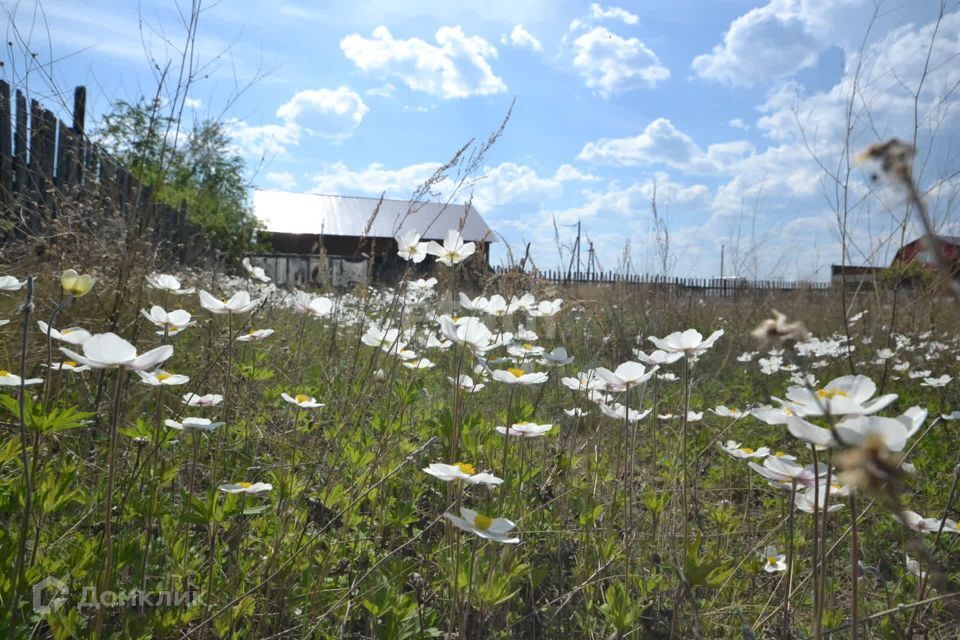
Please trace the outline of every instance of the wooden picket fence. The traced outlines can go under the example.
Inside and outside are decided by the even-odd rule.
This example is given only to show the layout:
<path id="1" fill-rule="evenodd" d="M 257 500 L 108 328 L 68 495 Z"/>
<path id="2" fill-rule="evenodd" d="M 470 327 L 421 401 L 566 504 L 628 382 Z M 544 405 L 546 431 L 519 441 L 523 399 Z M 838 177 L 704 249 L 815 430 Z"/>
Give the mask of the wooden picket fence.
<path id="1" fill-rule="evenodd" d="M 612 271 L 581 273 L 569 272 L 558 270 L 545 270 L 531 274 L 542 280 L 563 285 L 617 285 L 633 287 L 646 287 L 668 292 L 694 294 L 705 296 L 730 296 L 769 292 L 804 291 L 829 291 L 831 284 L 822 282 L 773 280 L 750 280 L 742 278 L 686 278 L 647 274 L 625 274 Z M 510 268 L 499 267 L 494 270 L 498 273 L 512 272 Z"/>
<path id="2" fill-rule="evenodd" d="M 86 90 L 83 86 L 75 88 L 71 123 L 62 121 L 35 99 L 28 99 L 19 88 L 12 95 L 10 83 L 0 80 L 0 218 L 3 222 L 0 237 L 3 241 L 40 236 L 48 222 L 57 218 L 65 206 L 88 204 L 89 216 L 95 216 L 109 208 L 123 219 L 128 228 L 135 228 L 145 239 L 156 243 L 167 256 L 183 263 L 193 263 L 208 253 L 209 245 L 200 227 L 188 220 L 185 204 L 178 207 L 155 201 L 151 185 L 144 185 L 125 167 L 121 166 L 88 137 L 85 130 Z M 88 220 L 95 229 L 98 220 Z"/>

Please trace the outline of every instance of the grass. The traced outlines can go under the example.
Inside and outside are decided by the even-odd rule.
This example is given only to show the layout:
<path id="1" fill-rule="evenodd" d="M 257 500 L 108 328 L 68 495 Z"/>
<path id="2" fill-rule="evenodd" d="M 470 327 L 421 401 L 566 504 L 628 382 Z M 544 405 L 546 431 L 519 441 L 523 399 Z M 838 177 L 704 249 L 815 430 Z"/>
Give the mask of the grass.
<path id="1" fill-rule="evenodd" d="M 545 283 L 500 278 L 485 283 L 482 293 L 564 299 L 560 314 L 546 318 L 480 316 L 494 335 L 526 328 L 538 334 L 529 344 L 567 348 L 575 362 L 554 368 L 527 361 L 501 363 L 506 346 L 489 351 L 492 370 L 519 364 L 550 375 L 543 385 L 508 385 L 489 378 L 466 346 L 426 347 L 440 314 L 467 315 L 454 303 L 455 277 L 444 267 L 434 293 L 423 296 L 366 288 L 334 295 L 330 315 L 315 318 L 294 311 L 284 292 L 240 278 L 192 274 L 183 283 L 222 295 L 245 289 L 264 303 L 236 316 L 213 315 L 200 307 L 196 295 L 176 296 L 144 286 L 143 272 L 103 277 L 90 294 L 63 305 L 52 326 L 117 332 L 143 352 L 169 342 L 175 349 L 164 369 L 191 377 L 184 386 L 149 386 L 124 369 L 50 372 L 44 386 L 5 387 L 0 448 L 0 553 L 5 637 L 262 638 L 537 638 L 755 638 L 846 637 L 957 637 L 952 607 L 960 547 L 951 529 L 919 536 L 891 517 L 897 505 L 935 519 L 956 516 L 952 486 L 958 461 L 956 423 L 937 418 L 957 408 L 955 380 L 943 388 L 924 387 L 908 373 L 920 369 L 956 376 L 958 348 L 955 313 L 935 296 L 900 301 L 894 317 L 888 294 L 860 295 L 846 311 L 835 294 L 797 292 L 774 299 L 673 297 L 638 288 L 555 288 Z M 749 333 L 775 306 L 823 340 L 851 335 L 852 355 L 780 356 L 818 378 L 815 389 L 844 374 L 864 374 L 900 399 L 880 415 L 895 416 L 916 404 L 931 414 L 909 443 L 907 460 L 918 469 L 899 491 L 891 481 L 825 518 L 790 509 L 790 491 L 777 488 L 716 445 L 730 440 L 794 454 L 804 464 L 814 462 L 812 448 L 778 425 L 714 414 L 713 407 L 749 408 L 785 395 L 791 372 L 761 373 L 758 358 L 770 358 Z M 689 398 L 684 392 L 684 360 L 665 366 L 649 382 L 617 395 L 616 401 L 651 413 L 637 422 L 607 416 L 585 395 L 559 383 L 566 376 L 635 359 L 632 349 L 652 350 L 647 338 L 690 328 L 725 334 L 689 367 Z M 54 275 L 39 268 L 34 305 L 27 318 L 19 307 L 25 291 L 6 294 L 0 312 L 12 321 L 0 331 L 1 363 L 16 374 L 45 377 L 48 340 L 36 329 L 64 300 Z M 462 506 L 512 521 L 520 544 L 503 544 L 457 528 L 444 516 Z M 412 371 L 390 352 L 361 342 L 370 324 L 400 328 L 410 349 L 436 366 Z M 445 483 L 421 471 L 433 462 L 467 463 L 504 479 L 500 486 Z M 163 336 L 137 311 L 152 304 L 189 310 L 196 322 L 177 335 Z M 49 575 L 66 585 L 54 607 L 35 611 L 31 588 Z M 494 427 L 530 421 L 554 426 L 542 438 L 503 437 Z M 201 416 L 225 424 L 210 432 L 183 432 L 163 422 Z M 217 407 L 186 407 L 180 397 L 188 393 L 224 395 Z M 790 557 L 790 571 L 765 572 L 767 546 Z M 226 493 L 221 484 L 269 482 L 262 494 Z M 487 386 L 468 394 L 446 381 L 462 372 Z M 298 408 L 280 394 L 314 396 L 323 408 Z M 276 333 L 251 343 L 230 339 L 264 327 Z M 864 564 L 854 602 L 851 560 L 855 552 Z M 904 554 L 918 559 L 929 580 L 908 573 Z M 878 350 L 900 344 L 893 357 L 878 361 Z M 700 420 L 657 417 L 683 415 L 686 402 Z M 868 311 L 848 328 L 844 318 Z M 54 340 L 53 362 L 62 361 Z"/>

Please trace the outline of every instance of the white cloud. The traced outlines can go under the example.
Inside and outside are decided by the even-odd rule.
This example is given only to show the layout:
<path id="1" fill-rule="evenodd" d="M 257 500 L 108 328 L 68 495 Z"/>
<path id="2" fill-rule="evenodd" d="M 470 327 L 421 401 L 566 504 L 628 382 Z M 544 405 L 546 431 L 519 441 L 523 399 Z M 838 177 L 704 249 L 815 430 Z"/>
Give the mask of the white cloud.
<path id="1" fill-rule="evenodd" d="M 226 130 L 238 147 L 236 151 L 242 155 L 262 156 L 267 155 L 282 155 L 286 153 L 288 146 L 295 146 L 299 144 L 300 138 L 300 129 L 296 124 L 290 123 L 282 124 L 252 125 L 242 120 L 233 118 L 226 121 Z"/>
<path id="2" fill-rule="evenodd" d="M 561 165 L 552 176 L 540 176 L 535 168 L 510 162 L 505 162 L 493 167 L 487 168 L 477 181 L 473 191 L 474 197 L 473 201 L 481 212 L 514 202 L 521 202 L 559 196 L 563 193 L 563 184 L 569 182 L 590 182 L 600 180 L 595 176 L 582 172 L 568 164 Z"/>
<path id="3" fill-rule="evenodd" d="M 590 9 L 590 17 L 596 20 L 609 19 L 619 20 L 629 25 L 637 24 L 639 20 L 638 16 L 620 7 L 610 7 L 606 9 L 597 3 L 592 3 Z"/>
<path id="4" fill-rule="evenodd" d="M 541 42 L 520 24 L 516 24 L 513 28 L 510 34 L 501 36 L 500 42 L 504 45 L 511 45 L 518 48 L 528 48 L 536 52 L 542 52 L 543 48 Z"/>
<path id="5" fill-rule="evenodd" d="M 189 108 L 194 109 L 198 109 L 202 107 L 203 103 L 202 99 L 189 97 L 184 98 L 184 105 Z"/>
<path id="6" fill-rule="evenodd" d="M 337 140 L 342 140 L 350 136 L 363 119 L 369 109 L 358 94 L 345 86 L 341 86 L 336 89 L 316 89 L 299 91 L 287 102 L 278 108 L 276 115 L 290 125 L 294 124 L 312 135 Z"/>
<path id="7" fill-rule="evenodd" d="M 396 169 L 388 169 L 379 163 L 373 163 L 362 169 L 352 170 L 342 161 L 324 167 L 324 171 L 313 176 L 312 181 L 314 185 L 311 190 L 318 193 L 351 195 L 360 194 L 378 195 L 383 193 L 392 198 L 407 198 L 416 188 L 427 180 L 441 165 L 435 162 L 418 163 Z"/>
<path id="8" fill-rule="evenodd" d="M 576 159 L 591 162 L 622 165 L 653 164 L 667 164 L 673 166 L 682 166 L 703 155 L 702 151 L 696 144 L 691 137 L 679 130 L 667 119 L 661 117 L 650 123 L 641 134 L 632 137 L 609 139 L 602 139 L 596 142 L 588 142 L 578 155 Z"/>
<path id="9" fill-rule="evenodd" d="M 372 87 L 366 90 L 365 94 L 382 98 L 392 98 L 395 92 L 396 86 L 389 82 L 382 85 Z"/>
<path id="10" fill-rule="evenodd" d="M 735 118 L 728 121 L 728 124 L 732 127 L 744 130 L 749 130 L 751 125 L 746 124 L 743 119 L 739 118 Z"/>
<path id="11" fill-rule="evenodd" d="M 282 189 L 289 190 L 294 188 L 297 183 L 296 177 L 291 172 L 271 172 L 266 173 L 265 177 L 268 182 Z"/>
<path id="12" fill-rule="evenodd" d="M 443 26 L 435 34 L 436 46 L 418 38 L 396 39 L 384 25 L 373 30 L 372 38 L 366 38 L 358 34 L 349 35 L 340 40 L 340 46 L 345 56 L 360 69 L 399 79 L 411 89 L 445 99 L 495 94 L 506 91 L 506 84 L 494 74 L 489 61 L 497 57 L 497 49 L 481 36 L 466 36 L 460 26 Z"/>
<path id="13" fill-rule="evenodd" d="M 670 77 L 670 70 L 660 64 L 658 56 L 639 39 L 631 37 L 625 38 L 613 33 L 604 27 L 597 26 L 577 37 L 573 42 L 573 66 L 585 81 L 587 86 L 595 90 L 604 97 L 642 87 L 652 88 L 659 82 Z"/>

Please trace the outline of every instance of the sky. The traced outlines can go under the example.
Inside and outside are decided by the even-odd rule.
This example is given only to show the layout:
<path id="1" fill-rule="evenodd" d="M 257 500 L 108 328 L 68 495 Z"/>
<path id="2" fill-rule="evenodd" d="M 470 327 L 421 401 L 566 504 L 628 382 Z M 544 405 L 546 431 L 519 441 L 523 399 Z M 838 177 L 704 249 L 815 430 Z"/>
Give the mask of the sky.
<path id="1" fill-rule="evenodd" d="M 193 76 L 184 98 L 187 119 L 222 118 L 247 164 L 251 185 L 261 188 L 406 198 L 471 139 L 479 147 L 513 109 L 502 135 L 461 183 L 452 176 L 438 184 L 436 199 L 471 200 L 498 237 L 491 261 L 504 264 L 530 244 L 530 255 L 541 270 L 567 266 L 580 223 L 582 270 L 593 245 L 597 269 L 707 277 L 725 276 L 825 280 L 833 263 L 886 265 L 902 242 L 919 234 L 900 192 L 872 178 L 874 168 L 853 163 L 853 156 L 870 144 L 895 136 L 917 144 L 916 178 L 940 230 L 960 234 L 953 208 L 958 199 L 960 50 L 960 2 L 933 0 L 722 0 L 624 1 L 612 4 L 547 0 L 309 2 L 304 0 L 202 2 L 193 48 Z M 75 85 L 88 86 L 88 117 L 95 122 L 117 100 L 155 94 L 162 69 L 169 67 L 161 94 L 173 105 L 191 3 L 166 0 L 0 0 L 7 22 L 3 78 L 52 106 Z"/>

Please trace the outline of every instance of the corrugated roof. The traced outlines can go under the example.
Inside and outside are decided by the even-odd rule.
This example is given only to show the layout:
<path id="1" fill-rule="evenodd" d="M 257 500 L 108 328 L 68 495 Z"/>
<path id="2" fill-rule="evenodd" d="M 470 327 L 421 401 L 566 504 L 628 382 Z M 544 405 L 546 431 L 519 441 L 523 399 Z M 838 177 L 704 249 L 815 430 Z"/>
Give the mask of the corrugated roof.
<path id="1" fill-rule="evenodd" d="M 329 195 L 268 190 L 255 190 L 253 200 L 254 214 L 268 232 L 336 236 L 364 236 L 371 215 L 376 211 L 377 198 Z M 409 201 L 385 199 L 365 236 L 389 238 L 412 229 L 417 231 L 423 239 L 442 240 L 449 229 L 460 229 L 465 241 L 495 241 L 494 235 L 473 206 L 468 210 L 464 205 L 421 202 L 412 205 Z"/>

